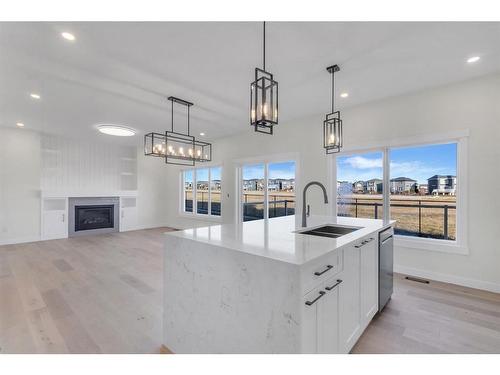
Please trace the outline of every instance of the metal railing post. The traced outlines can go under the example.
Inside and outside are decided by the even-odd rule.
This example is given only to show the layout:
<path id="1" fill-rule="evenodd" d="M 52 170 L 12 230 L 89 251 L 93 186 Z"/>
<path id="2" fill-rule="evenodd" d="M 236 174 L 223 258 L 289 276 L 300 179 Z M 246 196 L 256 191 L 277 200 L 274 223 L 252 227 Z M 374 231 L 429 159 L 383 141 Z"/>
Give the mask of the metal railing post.
<path id="1" fill-rule="evenodd" d="M 444 239 L 447 240 L 448 240 L 448 205 L 444 205 Z"/>
<path id="2" fill-rule="evenodd" d="M 419 200 L 419 209 L 418 207 L 419 213 L 419 235 L 420 237 L 422 233 L 421 228 L 421 200 Z"/>
<path id="3" fill-rule="evenodd" d="M 358 198 L 355 198 L 355 216 L 357 219 L 358 215 Z"/>
<path id="4" fill-rule="evenodd" d="M 374 216 L 375 214 L 375 219 L 379 218 L 378 217 L 378 205 L 375 201 L 374 205 L 375 211 Z"/>

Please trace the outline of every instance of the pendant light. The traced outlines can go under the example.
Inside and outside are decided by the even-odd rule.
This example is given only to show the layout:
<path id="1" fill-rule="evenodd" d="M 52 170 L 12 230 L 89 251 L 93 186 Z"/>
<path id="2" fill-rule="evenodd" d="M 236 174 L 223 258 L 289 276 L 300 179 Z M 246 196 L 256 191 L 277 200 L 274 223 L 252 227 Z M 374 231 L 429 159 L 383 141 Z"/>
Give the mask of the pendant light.
<path id="1" fill-rule="evenodd" d="M 342 121 L 340 117 L 340 111 L 335 111 L 334 102 L 335 95 L 334 76 L 340 69 L 338 65 L 335 65 L 327 67 L 327 71 L 331 74 L 332 82 L 332 100 L 331 113 L 326 114 L 323 124 L 324 147 L 327 154 L 337 153 L 341 151 L 342 145 Z"/>
<path id="2" fill-rule="evenodd" d="M 171 96 L 167 99 L 171 102 L 171 130 L 164 133 L 166 134 L 156 133 L 150 133 L 145 135 L 144 144 L 146 156 L 164 157 L 167 164 L 171 164 L 189 166 L 194 166 L 196 162 L 206 162 L 211 161 L 212 147 L 210 143 L 201 141 L 190 135 L 190 107 L 194 104 L 182 99 Z M 187 133 L 179 133 L 174 130 L 174 103 L 186 107 L 187 115 Z"/>
<path id="3" fill-rule="evenodd" d="M 255 79 L 251 84 L 250 117 L 250 123 L 256 132 L 268 134 L 273 134 L 273 126 L 278 125 L 278 82 L 275 81 L 272 74 L 266 71 L 266 50 L 265 41 L 266 23 L 263 21 L 263 68 L 255 68 Z"/>

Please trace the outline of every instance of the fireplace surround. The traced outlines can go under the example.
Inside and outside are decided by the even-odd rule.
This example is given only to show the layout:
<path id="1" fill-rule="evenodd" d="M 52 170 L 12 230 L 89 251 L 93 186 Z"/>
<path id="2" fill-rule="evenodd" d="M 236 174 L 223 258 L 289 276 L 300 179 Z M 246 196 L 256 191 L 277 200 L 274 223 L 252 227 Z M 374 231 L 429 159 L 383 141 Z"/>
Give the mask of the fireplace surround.
<path id="1" fill-rule="evenodd" d="M 69 237 L 91 234 L 99 234 L 117 232 L 119 231 L 119 197 L 80 197 L 76 198 L 69 197 L 68 226 L 68 233 Z"/>

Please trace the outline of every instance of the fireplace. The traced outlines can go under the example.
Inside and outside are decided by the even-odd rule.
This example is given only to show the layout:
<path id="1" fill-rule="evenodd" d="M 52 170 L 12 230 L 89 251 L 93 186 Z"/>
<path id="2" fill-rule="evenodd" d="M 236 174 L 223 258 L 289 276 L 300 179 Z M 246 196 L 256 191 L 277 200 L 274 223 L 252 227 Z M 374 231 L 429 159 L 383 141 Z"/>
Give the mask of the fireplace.
<path id="1" fill-rule="evenodd" d="M 120 212 L 119 197 L 69 197 L 69 208 L 68 233 L 69 237 L 86 235 L 110 233 L 119 231 Z"/>
<path id="2" fill-rule="evenodd" d="M 89 230 L 107 228 L 114 228 L 114 205 L 77 205 L 75 208 L 75 232 Z"/>

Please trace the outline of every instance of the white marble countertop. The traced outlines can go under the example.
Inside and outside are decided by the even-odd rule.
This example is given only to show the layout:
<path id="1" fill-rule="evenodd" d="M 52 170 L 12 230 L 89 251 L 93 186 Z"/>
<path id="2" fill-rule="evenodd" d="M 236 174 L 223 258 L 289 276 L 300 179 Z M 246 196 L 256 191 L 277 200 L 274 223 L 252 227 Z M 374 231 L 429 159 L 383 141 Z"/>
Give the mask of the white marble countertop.
<path id="1" fill-rule="evenodd" d="M 261 256 L 293 264 L 301 265 L 334 250 L 347 245 L 369 234 L 386 228 L 395 223 L 394 221 L 384 223 L 383 220 L 341 217 L 315 216 L 308 217 L 308 228 L 302 228 L 296 223 L 298 218 L 292 215 L 264 220 L 259 220 L 235 224 L 221 224 L 166 233 L 167 242 L 170 236 L 201 242 L 254 255 Z M 302 234 L 296 232 L 319 226 L 325 224 L 332 224 L 359 227 L 363 228 L 337 238 L 322 237 Z"/>

